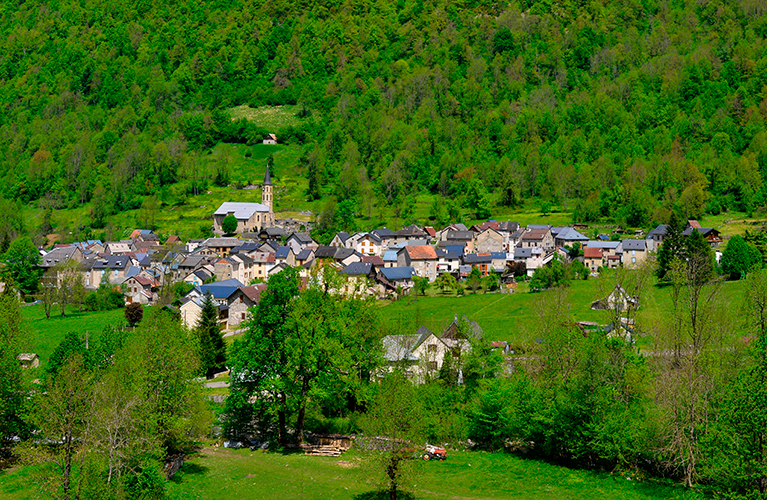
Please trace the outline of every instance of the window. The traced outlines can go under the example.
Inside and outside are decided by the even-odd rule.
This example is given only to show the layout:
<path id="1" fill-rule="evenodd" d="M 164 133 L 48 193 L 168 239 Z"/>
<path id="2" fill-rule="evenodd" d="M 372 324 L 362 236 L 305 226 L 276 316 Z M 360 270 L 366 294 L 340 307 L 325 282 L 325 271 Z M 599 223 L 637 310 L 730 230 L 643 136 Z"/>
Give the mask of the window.
<path id="1" fill-rule="evenodd" d="M 428 352 L 432 353 L 436 352 L 436 347 L 438 347 L 434 344 L 430 344 L 432 345 L 428 345 Z"/>
<path id="2" fill-rule="evenodd" d="M 246 313 L 242 312 L 244 313 L 241 313 L 241 319 L 244 320 L 246 319 Z"/>
<path id="3" fill-rule="evenodd" d="M 636 263 L 636 258 L 634 257 L 632 257 L 632 263 Z"/>

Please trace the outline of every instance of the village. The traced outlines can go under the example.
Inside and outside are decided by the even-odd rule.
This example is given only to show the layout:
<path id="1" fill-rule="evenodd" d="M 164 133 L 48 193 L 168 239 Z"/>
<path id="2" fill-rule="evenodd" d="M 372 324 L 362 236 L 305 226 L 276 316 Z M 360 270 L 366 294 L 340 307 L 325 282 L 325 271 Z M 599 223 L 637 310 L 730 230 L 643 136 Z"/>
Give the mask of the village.
<path id="1" fill-rule="evenodd" d="M 501 292 L 514 292 L 518 281 L 531 278 L 536 270 L 558 259 L 565 263 L 577 258 L 594 277 L 603 269 L 639 267 L 662 244 L 667 228 L 662 224 L 645 235 L 596 234 L 595 238 L 586 237 L 587 226 L 522 225 L 518 222 L 489 220 L 469 227 L 457 222 L 442 228 L 410 225 L 395 231 L 384 227 L 364 232 L 338 232 L 327 245 L 318 244 L 307 231 L 299 231 L 294 222 L 276 224 L 273 208 L 273 187 L 268 167 L 262 188 L 262 203 L 225 202 L 212 214 L 214 238 L 183 240 L 173 235 L 163 241 L 150 230 L 134 230 L 128 239 L 104 242 L 95 240 L 59 245 L 48 251 L 41 250 L 41 266 L 46 272 L 43 282 L 61 286 L 65 276 L 75 276 L 90 291 L 104 284 L 123 293 L 125 304 L 155 305 L 161 302 L 162 291 L 180 283 L 186 292 L 172 307 L 188 329 L 197 326 L 206 296 L 210 295 L 218 308 L 220 329 L 233 335 L 241 332 L 269 277 L 288 268 L 296 268 L 304 281 L 321 266 L 331 266 L 347 280 L 345 290 L 380 299 L 397 299 L 414 293 L 417 280 L 433 283 L 446 273 L 456 282 L 465 281 L 473 271 L 483 277 L 495 273 Z M 481 327 L 465 318 L 461 322 L 472 326 L 461 337 L 456 335 L 458 318 L 439 336 L 424 327 L 413 335 L 391 335 L 383 340 L 388 364 L 407 362 L 417 370 L 416 379 L 440 369 L 445 352 L 466 350 L 468 336 L 481 336 Z M 699 231 L 720 258 L 721 237 L 715 228 L 703 228 L 695 221 L 688 221 L 684 233 Z"/>
<path id="2" fill-rule="evenodd" d="M 394 231 L 385 227 L 365 232 L 338 232 L 327 245 L 319 245 L 307 231 L 289 230 L 274 224 L 272 179 L 267 168 L 261 203 L 224 202 L 213 215 L 213 231 L 220 236 L 184 241 L 173 235 L 163 241 L 150 230 L 134 230 L 128 239 L 104 242 L 96 240 L 57 245 L 50 251 L 42 250 L 41 268 L 54 274 L 78 273 L 87 289 L 96 289 L 102 282 L 120 288 L 127 303 L 156 304 L 162 287 L 183 282 L 193 287 L 180 304 L 181 319 L 189 327 L 196 325 L 204 295 L 210 293 L 221 309 L 220 322 L 223 330 L 236 330 L 247 318 L 247 310 L 254 306 L 269 277 L 289 267 L 297 267 L 305 279 L 315 266 L 330 265 L 348 278 L 360 284 L 366 293 L 383 300 L 409 294 L 419 277 L 434 283 L 445 272 L 463 281 L 475 267 L 483 277 L 495 271 L 505 288 L 512 289 L 515 281 L 533 276 L 535 269 L 549 265 L 556 257 L 566 262 L 573 258 L 581 260 L 590 272 L 596 274 L 601 268 L 634 267 L 641 265 L 663 242 L 667 226 L 661 225 L 644 235 L 639 231 L 630 238 L 616 238 L 616 234 L 598 234 L 595 239 L 585 235 L 587 226 L 522 225 L 518 222 L 489 220 L 469 227 L 461 223 L 453 223 L 443 228 L 410 225 Z M 723 240 L 715 228 L 703 228 L 695 221 L 688 221 L 684 232 L 699 231 L 715 250 Z M 222 227 L 227 216 L 237 221 L 236 236 L 226 235 Z M 575 246 L 581 249 L 576 258 L 570 250 Z"/>

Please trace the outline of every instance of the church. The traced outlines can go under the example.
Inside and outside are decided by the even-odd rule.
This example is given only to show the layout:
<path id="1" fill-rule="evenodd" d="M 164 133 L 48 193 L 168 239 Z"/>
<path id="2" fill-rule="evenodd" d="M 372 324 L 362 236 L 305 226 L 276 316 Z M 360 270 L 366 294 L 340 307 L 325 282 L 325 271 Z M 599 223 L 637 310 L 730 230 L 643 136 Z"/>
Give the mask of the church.
<path id="1" fill-rule="evenodd" d="M 253 232 L 257 232 L 266 227 L 270 227 L 274 226 L 273 196 L 273 183 L 272 183 L 268 164 L 262 188 L 262 203 L 254 203 L 224 202 L 214 213 L 214 230 L 218 232 L 222 232 L 222 225 L 224 218 L 230 215 L 234 215 L 238 223 L 236 233 Z"/>

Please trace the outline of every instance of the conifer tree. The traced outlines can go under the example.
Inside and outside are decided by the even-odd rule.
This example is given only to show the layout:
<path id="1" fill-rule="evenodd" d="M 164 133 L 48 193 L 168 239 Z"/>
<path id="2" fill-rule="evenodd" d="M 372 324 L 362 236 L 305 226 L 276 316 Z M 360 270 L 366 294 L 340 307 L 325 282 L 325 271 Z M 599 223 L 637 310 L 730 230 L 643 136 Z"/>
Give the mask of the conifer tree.
<path id="1" fill-rule="evenodd" d="M 672 211 L 671 217 L 667 226 L 666 233 L 659 251 L 657 260 L 658 266 L 656 273 L 659 280 L 663 281 L 668 280 L 668 272 L 674 259 L 680 257 L 684 246 L 682 239 L 682 235 L 683 225 L 676 212 Z"/>
<path id="2" fill-rule="evenodd" d="M 223 368 L 226 362 L 226 350 L 225 346 L 218 322 L 218 309 L 210 294 L 206 294 L 198 325 L 196 329 L 199 338 L 201 366 L 200 367 L 200 372 L 209 378 L 217 371 Z"/>

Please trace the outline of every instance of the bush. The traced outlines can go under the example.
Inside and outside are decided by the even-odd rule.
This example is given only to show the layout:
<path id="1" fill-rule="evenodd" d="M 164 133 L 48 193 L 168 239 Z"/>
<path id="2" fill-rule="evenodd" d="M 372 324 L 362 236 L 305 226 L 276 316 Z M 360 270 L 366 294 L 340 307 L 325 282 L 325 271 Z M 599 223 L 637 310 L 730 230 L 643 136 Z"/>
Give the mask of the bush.
<path id="1" fill-rule="evenodd" d="M 238 222 L 236 218 L 233 214 L 229 214 L 223 219 L 222 226 L 222 230 L 227 234 L 232 234 L 236 232 L 238 226 Z"/>
<path id="2" fill-rule="evenodd" d="M 143 318 L 143 308 L 141 304 L 137 303 L 131 303 L 126 306 L 125 311 L 125 317 L 130 326 L 135 327 Z"/>

